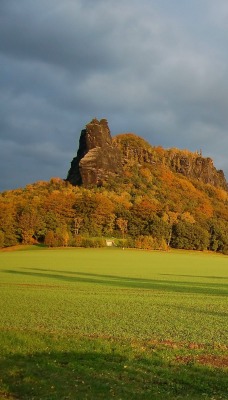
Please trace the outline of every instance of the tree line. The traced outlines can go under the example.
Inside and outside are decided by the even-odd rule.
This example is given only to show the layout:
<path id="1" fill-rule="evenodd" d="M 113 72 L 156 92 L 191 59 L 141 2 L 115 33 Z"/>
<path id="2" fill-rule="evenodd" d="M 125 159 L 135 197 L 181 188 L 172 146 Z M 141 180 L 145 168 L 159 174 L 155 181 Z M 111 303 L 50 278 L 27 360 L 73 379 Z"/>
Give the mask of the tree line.
<path id="1" fill-rule="evenodd" d="M 151 169 L 146 166 L 132 166 L 131 170 L 126 169 L 121 177 L 110 178 L 103 187 L 76 187 L 65 181 L 58 178 L 53 178 L 48 182 L 40 181 L 22 188 L 4 192 L 0 194 L 0 247 L 6 247 L 18 244 L 30 244 L 41 243 L 51 247 L 66 246 L 100 247 L 105 245 L 105 238 L 113 238 L 114 243 L 119 246 L 147 249 L 163 249 L 174 248 L 194 250 L 208 250 L 228 254 L 228 199 L 226 191 L 195 181 L 191 181 L 170 171 L 165 166 L 158 169 Z"/>

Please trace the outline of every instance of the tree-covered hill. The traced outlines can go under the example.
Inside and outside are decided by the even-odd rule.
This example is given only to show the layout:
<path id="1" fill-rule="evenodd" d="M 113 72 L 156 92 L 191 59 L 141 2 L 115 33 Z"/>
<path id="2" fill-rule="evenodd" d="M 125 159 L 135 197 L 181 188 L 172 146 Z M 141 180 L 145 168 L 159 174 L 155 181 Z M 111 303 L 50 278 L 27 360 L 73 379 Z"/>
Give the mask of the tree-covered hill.
<path id="1" fill-rule="evenodd" d="M 37 182 L 20 189 L 7 191 L 0 194 L 0 247 L 6 247 L 21 243 L 44 243 L 50 246 L 100 246 L 105 245 L 104 238 L 112 238 L 117 245 L 151 249 L 166 249 L 170 247 L 183 249 L 210 250 L 228 254 L 228 194 L 226 190 L 193 178 L 189 178 L 182 174 L 174 171 L 164 159 L 167 155 L 164 149 L 147 147 L 153 155 L 155 161 L 134 159 L 129 154 L 125 161 L 121 175 L 110 175 L 102 186 L 93 185 L 90 187 L 74 186 L 67 181 L 57 178 L 53 178 L 48 182 Z M 124 135 L 115 139 L 119 148 L 128 142 L 137 142 L 136 151 L 140 149 L 139 139 L 131 135 Z"/>

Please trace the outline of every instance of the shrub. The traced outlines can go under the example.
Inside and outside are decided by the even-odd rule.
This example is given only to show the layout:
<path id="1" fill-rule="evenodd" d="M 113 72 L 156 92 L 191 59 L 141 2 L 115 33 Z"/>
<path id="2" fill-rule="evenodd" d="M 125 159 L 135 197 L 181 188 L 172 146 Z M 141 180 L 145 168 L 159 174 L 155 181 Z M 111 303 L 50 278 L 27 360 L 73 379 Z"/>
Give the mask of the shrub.
<path id="1" fill-rule="evenodd" d="M 71 246 L 76 247 L 81 247 L 83 246 L 82 242 L 83 244 L 83 237 L 80 235 L 76 235 L 78 236 L 73 237 L 70 243 Z"/>
<path id="2" fill-rule="evenodd" d="M 140 235 L 135 241 L 135 247 L 141 249 L 151 250 L 156 248 L 156 240 L 151 236 L 144 236 Z"/>
<path id="3" fill-rule="evenodd" d="M 0 233 L 0 248 L 4 247 L 4 234 L 1 230 Z"/>
<path id="4" fill-rule="evenodd" d="M 106 245 L 106 243 L 104 239 L 100 238 L 83 238 L 82 241 L 81 246 L 83 247 L 90 248 L 88 247 L 94 248 L 98 248 L 105 247 Z"/>
<path id="5" fill-rule="evenodd" d="M 135 247 L 140 249 L 153 250 L 162 250 L 166 251 L 168 250 L 168 246 L 164 238 L 160 238 L 160 239 L 152 237 L 153 236 L 148 235 L 142 236 L 141 234 L 135 241 Z"/>

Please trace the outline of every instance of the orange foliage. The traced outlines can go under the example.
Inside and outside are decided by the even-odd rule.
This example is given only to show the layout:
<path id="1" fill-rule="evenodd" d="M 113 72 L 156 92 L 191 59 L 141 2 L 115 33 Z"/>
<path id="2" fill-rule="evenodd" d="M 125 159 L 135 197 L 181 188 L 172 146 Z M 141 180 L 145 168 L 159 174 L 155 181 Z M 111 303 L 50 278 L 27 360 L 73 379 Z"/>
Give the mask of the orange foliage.
<path id="1" fill-rule="evenodd" d="M 217 188 L 215 188 L 215 191 L 218 199 L 224 201 L 224 202 L 228 200 L 228 194 L 225 190 Z"/>
<path id="2" fill-rule="evenodd" d="M 202 198 L 198 206 L 196 207 L 195 212 L 201 214 L 203 214 L 207 219 L 213 216 L 213 208 L 210 202 L 207 198 Z"/>
<path id="3" fill-rule="evenodd" d="M 144 198 L 137 204 L 135 204 L 133 208 L 134 210 L 133 212 L 137 215 L 144 219 L 146 219 L 152 217 L 158 211 L 159 207 L 159 203 L 155 200 L 150 199 L 146 198 Z"/>
<path id="4" fill-rule="evenodd" d="M 161 177 L 165 185 L 170 185 L 172 182 L 174 178 L 174 174 L 169 170 L 165 168 L 163 168 L 162 172 Z"/>

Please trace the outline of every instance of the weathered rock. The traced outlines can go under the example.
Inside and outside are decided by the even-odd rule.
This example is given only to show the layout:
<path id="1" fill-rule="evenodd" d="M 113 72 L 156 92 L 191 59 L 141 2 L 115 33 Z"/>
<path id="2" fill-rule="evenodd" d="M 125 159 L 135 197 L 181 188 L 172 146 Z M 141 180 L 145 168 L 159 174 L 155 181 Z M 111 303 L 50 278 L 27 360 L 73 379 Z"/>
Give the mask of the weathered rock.
<path id="1" fill-rule="evenodd" d="M 191 153 L 191 155 L 184 155 L 179 152 L 179 153 L 174 156 L 170 161 L 171 167 L 174 172 L 180 173 L 189 178 L 198 180 L 216 187 L 219 187 L 225 190 L 228 190 L 228 186 L 226 181 L 225 176 L 222 170 L 217 170 L 214 165 L 212 159 L 208 157 L 206 159 L 199 154 L 195 153 Z"/>
<path id="2" fill-rule="evenodd" d="M 207 184 L 227 190 L 228 186 L 223 171 L 215 168 L 211 158 L 204 158 L 201 153 L 196 152 L 194 153 L 187 150 L 171 149 L 166 150 L 161 147 L 154 147 L 140 137 L 136 135 L 128 133 L 119 135 L 112 139 L 108 125 L 107 120 L 103 119 L 99 121 L 94 118 L 81 133 L 77 155 L 72 161 L 67 180 L 74 185 L 85 185 L 83 186 L 102 185 L 111 176 L 122 175 L 123 167 L 131 169 L 135 165 L 149 165 L 159 169 L 159 165 L 165 165 L 172 171 L 183 175 L 190 179 L 195 179 Z"/>
<path id="3" fill-rule="evenodd" d="M 68 173 L 67 180 L 74 185 L 83 185 L 87 187 L 93 185 L 102 185 L 107 180 L 110 175 L 120 174 L 122 170 L 121 154 L 120 151 L 113 142 L 108 125 L 107 120 L 103 119 L 99 121 L 97 119 L 93 119 L 86 127 L 81 133 L 77 155 L 71 162 L 71 167 Z"/>
<path id="4" fill-rule="evenodd" d="M 197 152 L 194 153 L 187 150 L 171 149 L 166 150 L 161 147 L 153 147 L 143 139 L 136 135 L 129 133 L 119 135 L 114 138 L 117 145 L 121 150 L 123 161 L 126 166 L 130 168 L 133 164 L 142 165 L 148 164 L 159 168 L 159 165 L 165 165 L 172 171 L 183 175 L 190 179 L 196 179 L 206 184 L 210 184 L 228 191 L 228 184 L 222 170 L 217 170 L 214 165 L 212 159 L 203 157 L 201 153 Z"/>

